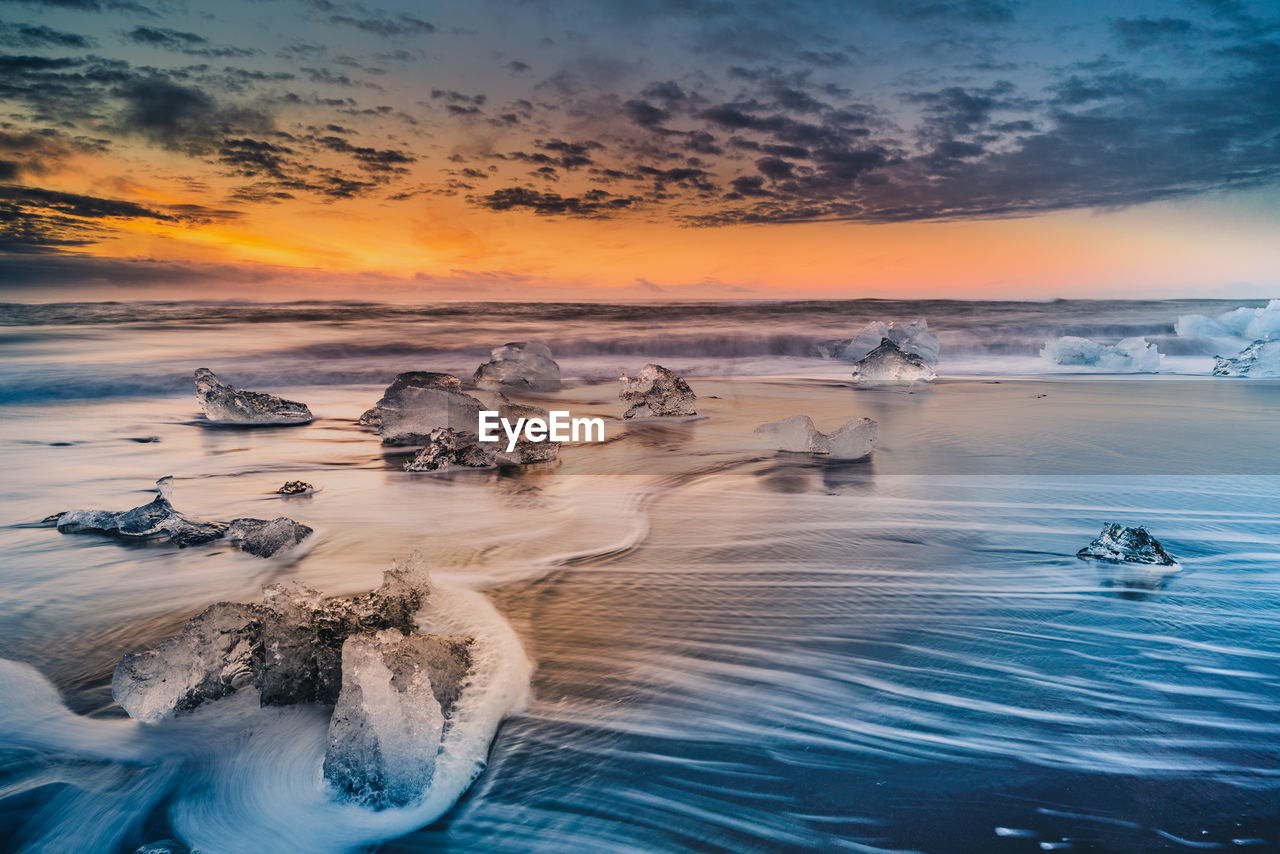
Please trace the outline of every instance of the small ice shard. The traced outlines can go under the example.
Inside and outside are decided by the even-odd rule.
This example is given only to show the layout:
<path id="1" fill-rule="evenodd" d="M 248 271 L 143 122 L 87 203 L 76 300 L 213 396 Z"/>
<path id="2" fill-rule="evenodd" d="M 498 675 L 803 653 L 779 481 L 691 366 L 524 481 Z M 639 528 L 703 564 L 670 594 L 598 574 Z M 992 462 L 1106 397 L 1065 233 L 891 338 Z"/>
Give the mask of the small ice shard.
<path id="1" fill-rule="evenodd" d="M 263 604 L 217 603 L 187 623 L 180 633 L 151 651 L 123 656 L 112 679 L 112 695 L 133 718 L 149 722 L 160 721 L 253 684 L 263 706 L 279 706 L 313 702 L 333 706 L 342 686 L 342 648 L 347 638 L 392 629 L 404 634 L 416 634 L 416 616 L 430 597 L 430 579 L 420 554 L 415 553 L 407 562 L 395 562 L 375 591 L 355 596 L 324 597 L 318 591 L 293 583 L 265 587 Z M 453 674 L 453 682 L 442 677 L 436 689 L 446 700 L 459 692 L 466 672 L 441 668 L 441 674 Z"/>
<path id="2" fill-rule="evenodd" d="M 475 435 L 458 431 L 448 427 L 439 427 L 428 434 L 426 447 L 422 448 L 412 460 L 404 465 L 404 470 L 412 472 L 444 472 L 460 468 L 491 468 L 497 465 L 495 450 L 499 445 L 482 445 Z"/>
<path id="3" fill-rule="evenodd" d="M 480 365 L 474 374 L 473 381 L 478 388 L 494 390 L 519 389 L 542 391 L 559 389 L 561 384 L 559 365 L 552 359 L 549 348 L 544 344 L 537 342 L 515 342 L 491 350 L 490 361 Z"/>
<path id="4" fill-rule="evenodd" d="M 1213 372 L 1214 376 L 1268 378 L 1280 377 L 1280 340 L 1256 340 L 1234 357 L 1216 357 L 1216 363 Z"/>
<path id="5" fill-rule="evenodd" d="M 495 454 L 499 463 L 511 465 L 523 465 L 550 461 L 556 459 L 561 446 L 559 442 L 530 440 L 522 429 L 512 452 L 506 451 L 508 440 L 505 432 L 500 432 L 500 441 L 494 445 L 496 449 Z M 548 424 L 551 414 L 544 408 L 530 405 L 514 404 L 503 401 L 498 406 L 499 417 L 514 426 L 522 419 L 536 418 Z"/>
<path id="6" fill-rule="evenodd" d="M 940 346 L 938 336 L 928 331 L 927 319 L 919 318 L 904 323 L 896 321 L 887 324 L 882 321 L 871 321 L 851 339 L 833 342 L 820 348 L 820 353 L 824 355 L 830 354 L 839 359 L 849 361 L 861 360 L 878 347 L 881 341 L 887 338 L 905 352 L 916 354 L 929 364 L 936 364 L 939 358 Z"/>
<path id="7" fill-rule="evenodd" d="M 240 550 L 258 557 L 266 558 L 293 547 L 313 533 L 313 529 L 286 517 L 278 517 L 272 521 L 248 518 L 237 519 L 230 522 L 227 531 L 227 537 L 239 546 Z"/>
<path id="8" fill-rule="evenodd" d="M 245 518 L 229 522 L 191 519 L 172 507 L 172 476 L 167 476 L 157 481 L 158 496 L 150 503 L 127 511 L 85 510 L 68 511 L 50 516 L 44 522 L 55 524 L 61 533 L 100 533 L 132 542 L 169 541 L 181 548 L 203 544 L 226 537 L 236 542 L 242 551 L 264 558 L 296 545 L 313 532 L 312 528 L 285 517 L 279 517 L 271 521 Z"/>
<path id="9" fill-rule="evenodd" d="M 376 810 L 407 806 L 421 799 L 430 785 L 446 722 L 457 695 L 447 695 L 447 709 L 436 684 L 459 687 L 470 666 L 469 640 L 434 636 L 407 636 L 392 629 L 346 639 L 341 652 L 342 685 L 330 722 L 323 771 L 325 778 L 347 799 Z"/>
<path id="10" fill-rule="evenodd" d="M 795 415 L 777 421 L 761 424 L 755 428 L 754 434 L 770 443 L 775 449 L 789 452 L 823 454 L 827 453 L 829 449 L 826 435 L 818 431 L 812 419 L 807 415 Z"/>
<path id="11" fill-rule="evenodd" d="M 475 433 L 478 429 L 479 412 L 483 407 L 479 400 L 462 392 L 459 378 L 449 374 L 415 371 L 399 374 L 388 387 L 379 401 L 358 420 L 361 425 L 378 428 L 384 444 L 400 446 L 427 445 L 432 431 L 446 426 L 462 433 Z"/>
<path id="12" fill-rule="evenodd" d="M 136 849 L 132 854 L 193 854 L 190 848 L 178 841 L 170 839 L 165 839 L 144 844 Z"/>
<path id="13" fill-rule="evenodd" d="M 207 368 L 200 368 L 195 371 L 197 397 L 208 420 L 220 424 L 245 424 L 268 425 L 303 424 L 313 420 L 313 415 L 305 404 L 287 400 L 270 394 L 237 389 L 220 382 L 215 374 Z"/>
<path id="14" fill-rule="evenodd" d="M 806 415 L 797 415 L 760 425 L 754 431 L 756 435 L 769 442 L 778 450 L 793 452 L 829 455 L 834 459 L 847 460 L 860 459 L 870 454 L 876 437 L 877 422 L 867 418 L 860 418 L 849 421 L 830 435 L 824 434 L 817 430 L 811 418 Z"/>
<path id="15" fill-rule="evenodd" d="M 624 375 L 619 378 L 622 385 L 619 398 L 630 406 L 623 415 L 625 419 L 660 416 L 690 416 L 698 414 L 694 408 L 696 396 L 685 380 L 665 367 L 650 363 L 645 365 L 633 379 Z"/>
<path id="16" fill-rule="evenodd" d="M 1157 372 L 1161 365 L 1161 356 L 1156 347 L 1140 337 L 1126 338 L 1113 345 L 1073 336 L 1065 336 L 1045 343 L 1040 356 L 1058 365 L 1087 367 L 1110 372 Z"/>
<path id="17" fill-rule="evenodd" d="M 213 605 L 186 623 L 179 635 L 165 641 L 154 650 L 124 655 L 113 673 L 112 695 L 133 719 L 150 723 L 193 709 L 207 701 L 218 699 L 252 683 L 254 651 L 258 645 L 262 611 L 261 606 L 223 602 Z"/>
<path id="18" fill-rule="evenodd" d="M 1177 561 L 1166 552 L 1158 541 L 1150 535 L 1144 527 L 1131 528 L 1114 522 L 1104 524 L 1100 534 L 1087 546 L 1076 553 L 1079 558 L 1090 558 L 1113 563 L 1133 563 L 1166 566 L 1176 565 Z"/>
<path id="19" fill-rule="evenodd" d="M 854 364 L 853 377 L 856 382 L 868 384 L 901 384 L 933 381 L 936 377 L 936 373 L 920 356 L 903 350 L 888 338 L 884 338 L 876 348 Z"/>
<path id="20" fill-rule="evenodd" d="M 124 511 L 90 510 L 72 510 L 46 517 L 46 522 L 55 524 L 61 533 L 98 533 L 132 542 L 169 541 L 181 548 L 203 544 L 223 537 L 228 526 L 223 522 L 191 519 L 175 509 L 171 504 L 172 490 L 172 478 L 167 476 L 157 481 L 158 496 L 150 503 Z"/>
<path id="21" fill-rule="evenodd" d="M 309 493 L 314 491 L 315 487 L 308 483 L 298 480 L 285 482 L 274 494 L 289 496 L 299 495 Z"/>

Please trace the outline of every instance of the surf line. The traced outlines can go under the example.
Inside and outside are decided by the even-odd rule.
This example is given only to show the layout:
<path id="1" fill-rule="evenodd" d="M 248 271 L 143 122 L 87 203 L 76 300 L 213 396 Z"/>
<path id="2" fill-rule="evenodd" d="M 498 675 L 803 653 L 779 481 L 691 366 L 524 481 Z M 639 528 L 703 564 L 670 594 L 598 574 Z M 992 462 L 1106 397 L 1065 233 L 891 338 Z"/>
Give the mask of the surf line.
<path id="1" fill-rule="evenodd" d="M 570 411 L 558 410 L 549 410 L 547 419 L 536 417 L 517 419 L 514 425 L 496 410 L 480 410 L 478 425 L 478 438 L 480 442 L 499 442 L 502 437 L 499 433 L 499 428 L 507 439 L 506 452 L 513 452 L 522 433 L 527 440 L 533 442 L 604 442 L 604 422 L 603 418 L 572 417 Z"/>

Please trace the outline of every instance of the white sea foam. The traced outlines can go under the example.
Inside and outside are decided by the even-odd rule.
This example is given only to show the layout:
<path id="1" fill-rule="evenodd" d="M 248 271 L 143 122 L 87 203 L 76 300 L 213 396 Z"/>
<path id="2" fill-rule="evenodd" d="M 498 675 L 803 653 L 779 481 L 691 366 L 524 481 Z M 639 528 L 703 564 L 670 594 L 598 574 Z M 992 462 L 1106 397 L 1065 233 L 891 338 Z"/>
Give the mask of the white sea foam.
<path id="1" fill-rule="evenodd" d="M 430 825 L 458 799 L 484 767 L 490 742 L 503 717 L 523 706 L 532 667 L 512 628 L 480 592 L 436 583 L 431 602 L 417 617 L 422 632 L 472 636 L 472 669 L 439 752 L 430 786 L 421 802 L 407 808 L 376 811 L 338 801 L 322 775 L 328 725 L 327 711 L 316 707 L 261 708 L 252 688 L 204 706 L 191 714 L 155 725 L 86 718 L 70 713 L 48 681 L 28 665 L 0 659 L 0 743 L 81 762 L 105 762 L 99 774 L 120 776 L 119 763 L 153 767 L 144 780 L 128 788 L 128 797 L 107 797 L 47 816 L 50 820 L 39 829 L 40 850 L 112 851 L 122 833 L 142 819 L 165 795 L 171 796 L 170 821 L 186 843 L 206 854 L 265 851 L 343 852 Z"/>

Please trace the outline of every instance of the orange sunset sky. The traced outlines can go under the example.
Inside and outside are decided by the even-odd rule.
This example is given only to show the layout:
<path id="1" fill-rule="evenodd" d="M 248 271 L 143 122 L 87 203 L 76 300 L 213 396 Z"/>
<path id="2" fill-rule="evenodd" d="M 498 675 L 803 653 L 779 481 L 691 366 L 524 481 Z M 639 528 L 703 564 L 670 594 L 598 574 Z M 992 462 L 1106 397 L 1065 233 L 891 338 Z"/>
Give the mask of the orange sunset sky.
<path id="1" fill-rule="evenodd" d="M 563 3 L 372 7 L 321 2 L 227 5 L 178 12 L 121 2 L 2 3 L 5 120 L 0 125 L 0 285 L 10 299 L 161 297 L 439 299 L 903 297 L 1256 297 L 1272 295 L 1280 277 L 1280 99 L 1274 87 L 1280 54 L 1267 4 L 1138 4 L 1072 8 L 986 2 L 877 4 Z"/>

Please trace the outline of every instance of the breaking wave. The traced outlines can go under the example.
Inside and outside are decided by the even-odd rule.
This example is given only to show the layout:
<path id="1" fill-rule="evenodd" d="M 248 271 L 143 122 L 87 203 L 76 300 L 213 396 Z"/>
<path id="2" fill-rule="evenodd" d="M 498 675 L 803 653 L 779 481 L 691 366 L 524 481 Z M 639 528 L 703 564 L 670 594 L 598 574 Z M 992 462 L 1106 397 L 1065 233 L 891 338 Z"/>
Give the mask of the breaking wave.
<path id="1" fill-rule="evenodd" d="M 820 357 L 833 341 L 851 338 L 869 322 L 925 317 L 941 341 L 940 374 L 1035 374 L 1061 370 L 1038 355 L 1046 343 L 1064 337 L 1086 338 L 1108 345 L 1130 338 L 1145 338 L 1163 355 L 1185 359 L 1163 367 L 1176 372 L 1208 373 L 1212 357 L 1224 348 L 1217 331 L 1249 328 L 1248 318 L 1280 316 L 1255 304 L 1202 301 L 1131 302 L 1057 301 L 1053 303 L 858 300 L 647 305 L 453 303 L 428 306 L 306 302 L 272 305 L 233 303 L 124 303 L 0 304 L 0 404 L 187 393 L 193 369 L 209 365 L 236 385 L 269 388 L 384 383 L 403 370 L 442 370 L 468 378 L 491 348 L 511 340 L 547 339 L 567 379 L 591 381 L 610 378 L 654 359 L 685 375 L 842 375 L 844 364 Z"/>

